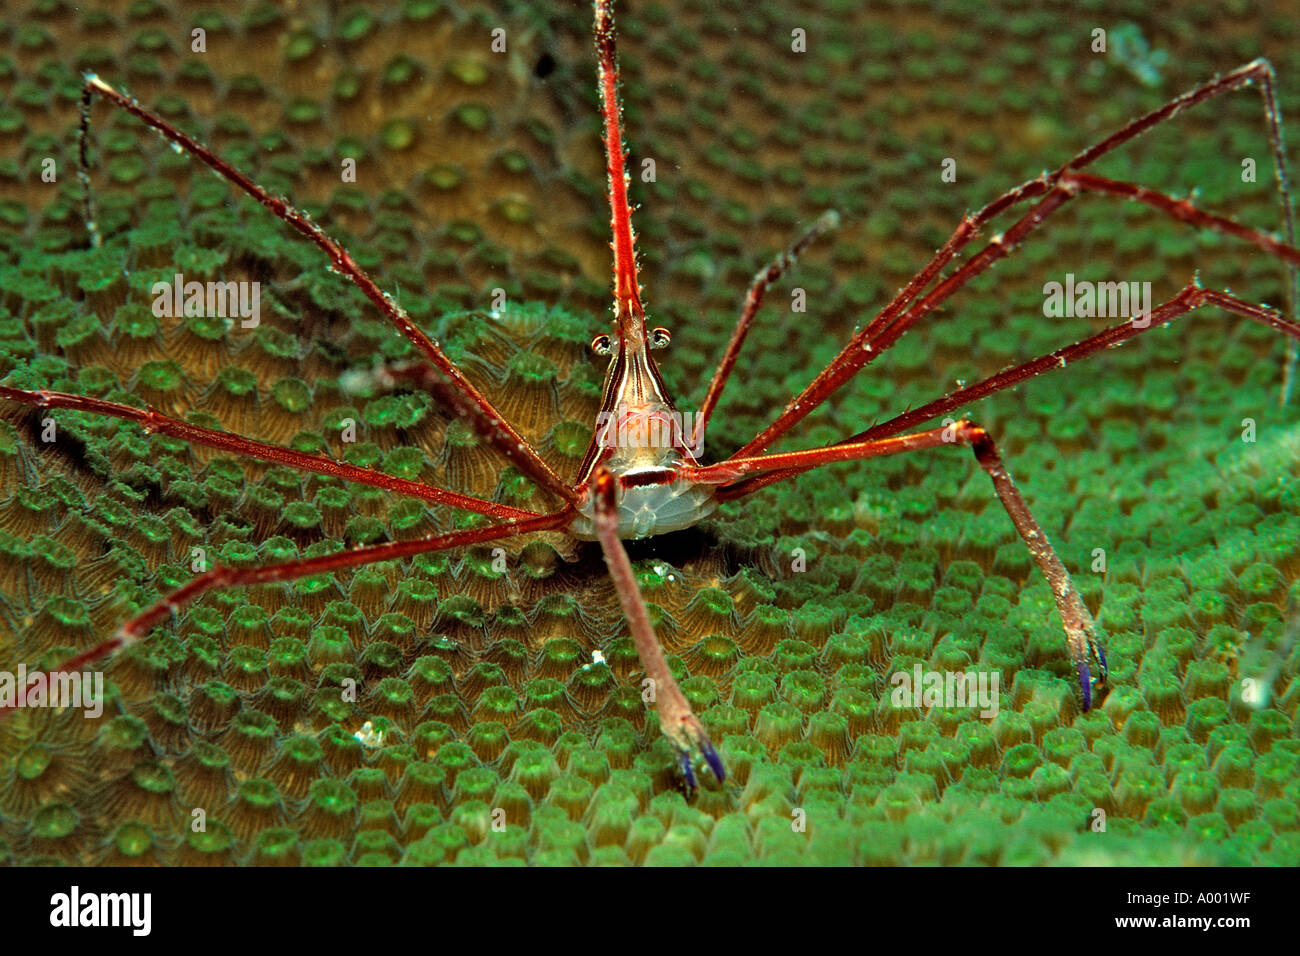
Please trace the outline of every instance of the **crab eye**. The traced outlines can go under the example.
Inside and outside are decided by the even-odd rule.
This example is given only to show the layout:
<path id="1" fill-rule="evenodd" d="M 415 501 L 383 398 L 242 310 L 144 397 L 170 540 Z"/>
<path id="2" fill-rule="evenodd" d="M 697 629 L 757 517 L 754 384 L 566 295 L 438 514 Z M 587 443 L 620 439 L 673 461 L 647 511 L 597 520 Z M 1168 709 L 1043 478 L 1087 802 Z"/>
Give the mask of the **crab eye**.
<path id="1" fill-rule="evenodd" d="M 600 334 L 593 338 L 589 346 L 595 355 L 602 356 L 607 356 L 611 353 L 610 336 L 606 334 Z"/>
<path id="2" fill-rule="evenodd" d="M 671 333 L 667 329 L 660 327 L 656 327 L 650 333 L 650 347 L 653 349 L 662 349 L 667 347 L 671 340 Z"/>

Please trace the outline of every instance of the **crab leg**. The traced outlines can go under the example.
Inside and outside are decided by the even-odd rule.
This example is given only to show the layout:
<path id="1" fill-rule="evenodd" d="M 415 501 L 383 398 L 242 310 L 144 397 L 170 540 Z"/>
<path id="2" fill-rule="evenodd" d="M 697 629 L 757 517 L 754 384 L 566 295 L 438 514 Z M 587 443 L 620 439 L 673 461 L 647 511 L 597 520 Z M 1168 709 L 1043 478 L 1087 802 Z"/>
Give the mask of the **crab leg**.
<path id="1" fill-rule="evenodd" d="M 283 198 L 272 196 L 261 186 L 175 126 L 92 74 L 84 78 L 80 132 L 81 179 L 84 191 L 86 223 L 95 245 L 101 244 L 95 223 L 85 171 L 91 100 L 96 93 L 137 118 L 245 192 L 324 251 L 329 258 L 333 269 L 347 277 L 451 384 L 439 397 L 451 403 L 455 412 L 462 417 L 502 455 L 536 483 L 572 505 L 577 499 L 574 492 L 464 375 L 434 340 L 413 323 L 403 308 L 378 286 L 342 246 L 306 215 Z"/>
<path id="2" fill-rule="evenodd" d="M 713 745 L 671 673 L 650 621 L 648 610 L 635 578 L 632 566 L 618 533 L 617 496 L 618 480 L 602 464 L 594 472 L 591 492 L 595 497 L 594 507 L 596 532 L 634 642 L 651 685 L 662 731 L 679 754 L 688 788 L 695 789 L 693 762 L 696 755 L 701 755 L 719 781 L 725 779 L 725 769 Z"/>
<path id="3" fill-rule="evenodd" d="M 64 662 L 45 674 L 47 680 L 57 674 L 76 671 L 139 641 L 154 628 L 196 598 L 208 592 L 242 586 L 289 581 L 314 574 L 325 573 L 531 533 L 558 529 L 568 522 L 572 513 L 566 509 L 554 513 L 512 520 L 482 527 L 404 541 L 396 541 L 361 547 L 315 558 L 290 561 L 261 567 L 238 568 L 218 566 L 197 576 L 186 584 L 163 597 L 139 614 L 122 624 L 114 636 Z M 0 708 L 1 720 L 15 708 Z"/>

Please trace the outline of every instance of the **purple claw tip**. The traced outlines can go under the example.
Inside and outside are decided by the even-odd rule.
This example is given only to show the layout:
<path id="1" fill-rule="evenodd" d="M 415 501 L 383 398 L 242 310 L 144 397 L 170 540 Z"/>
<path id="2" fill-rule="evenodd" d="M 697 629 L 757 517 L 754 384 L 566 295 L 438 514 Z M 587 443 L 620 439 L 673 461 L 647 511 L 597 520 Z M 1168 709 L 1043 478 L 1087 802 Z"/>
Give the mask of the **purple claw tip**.
<path id="1" fill-rule="evenodd" d="M 694 791 L 696 788 L 696 780 L 692 764 L 691 756 L 689 752 L 683 752 L 681 755 L 683 769 L 688 791 Z"/>
<path id="2" fill-rule="evenodd" d="M 1083 707 L 1084 712 L 1090 711 L 1091 705 L 1091 676 L 1089 667 L 1086 661 L 1081 661 L 1078 665 L 1078 670 L 1082 689 Z"/>
<path id="3" fill-rule="evenodd" d="M 706 741 L 702 745 L 702 751 L 705 758 L 716 779 L 720 782 L 724 781 L 726 776 L 725 769 L 721 759 L 713 746 L 710 742 Z"/>

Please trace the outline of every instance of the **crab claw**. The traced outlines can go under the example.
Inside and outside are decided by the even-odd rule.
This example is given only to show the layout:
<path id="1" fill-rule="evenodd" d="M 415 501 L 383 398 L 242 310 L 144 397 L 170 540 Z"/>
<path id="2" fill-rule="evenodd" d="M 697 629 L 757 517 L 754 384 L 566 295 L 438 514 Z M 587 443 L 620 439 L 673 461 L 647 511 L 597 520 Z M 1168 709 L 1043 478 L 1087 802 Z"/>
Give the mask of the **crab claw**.
<path id="1" fill-rule="evenodd" d="M 1094 681 L 1087 657 L 1081 658 L 1076 662 L 1081 686 L 1083 711 L 1088 712 L 1092 706 L 1092 694 L 1094 687 L 1104 692 L 1107 678 L 1107 663 L 1104 650 L 1099 643 L 1089 642 L 1089 648 L 1095 656 L 1098 666 L 1098 675 Z"/>
<path id="2" fill-rule="evenodd" d="M 681 761 L 688 791 L 694 791 L 698 785 L 693 764 L 697 758 L 702 758 L 718 782 L 724 782 L 726 775 L 724 765 L 709 737 L 694 714 L 688 712 L 670 725 L 666 722 L 660 723 L 665 735 L 677 751 Z"/>
<path id="3" fill-rule="evenodd" d="M 725 768 L 721 759 L 716 750 L 707 737 L 701 743 L 701 750 L 704 758 L 710 769 L 719 783 L 724 782 L 726 775 Z"/>

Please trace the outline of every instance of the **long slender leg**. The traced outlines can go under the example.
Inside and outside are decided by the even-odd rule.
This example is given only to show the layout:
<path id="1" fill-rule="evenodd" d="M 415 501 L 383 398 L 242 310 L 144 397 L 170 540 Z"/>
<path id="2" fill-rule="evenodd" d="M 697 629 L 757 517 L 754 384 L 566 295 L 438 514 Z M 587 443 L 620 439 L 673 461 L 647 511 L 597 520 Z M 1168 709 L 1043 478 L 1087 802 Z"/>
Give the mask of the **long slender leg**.
<path id="1" fill-rule="evenodd" d="M 314 574 L 330 572 L 531 533 L 557 529 L 568 523 L 571 512 L 566 509 L 550 514 L 527 517 L 486 526 L 406 541 L 389 542 L 357 548 L 324 556 L 253 568 L 216 567 L 197 576 L 189 582 L 160 599 L 144 611 L 122 624 L 113 637 L 65 661 L 52 671 L 45 672 L 47 681 L 55 674 L 75 671 L 134 644 L 182 607 L 205 593 L 241 586 L 288 581 Z M 0 708 L 1 721 L 14 708 Z"/>
<path id="2" fill-rule="evenodd" d="M 701 755 L 719 781 L 725 779 L 725 769 L 713 745 L 672 675 L 655 634 L 627 553 L 618 535 L 616 490 L 618 482 L 602 464 L 593 475 L 593 488 L 596 533 L 639 656 L 653 685 L 657 711 L 663 733 L 679 753 L 688 789 L 695 790 L 693 760 Z"/>
<path id="3" fill-rule="evenodd" d="M 471 384 L 434 341 L 411 321 L 406 313 L 353 259 L 347 251 L 309 218 L 283 198 L 276 197 L 176 127 L 90 73 L 84 79 L 79 153 L 83 163 L 81 178 L 85 194 L 85 215 L 93 243 L 99 244 L 84 165 L 86 158 L 91 94 L 99 94 L 137 118 L 244 191 L 327 253 L 335 270 L 346 276 L 377 306 L 385 317 L 450 381 L 452 388 L 443 392 L 444 399 L 454 396 L 453 408 L 472 428 L 529 478 L 570 504 L 577 502 L 574 490 L 562 480 L 475 386 Z"/>
<path id="4" fill-rule="evenodd" d="M 95 88 L 90 81 L 90 76 L 83 76 L 78 133 L 78 162 L 77 176 L 82 191 L 83 219 L 93 247 L 98 248 L 102 246 L 102 238 L 94 211 L 93 195 L 89 175 L 89 139 L 91 115 Z"/>
<path id="5" fill-rule="evenodd" d="M 1174 207 L 1198 214 L 1193 220 L 1178 214 L 1177 218 L 1242 237 L 1251 234 L 1251 241 L 1288 261 L 1290 315 L 1295 318 L 1300 289 L 1293 209 L 1271 64 L 1261 58 L 1194 89 L 1130 123 L 1106 139 L 1084 151 L 1059 169 L 1018 186 L 963 220 L 933 258 L 883 310 L 861 330 L 768 427 L 735 454 L 739 457 L 751 456 L 764 449 L 801 420 L 858 371 L 892 345 L 903 332 L 957 290 L 1010 251 L 1025 236 L 1080 190 L 1090 191 L 1107 181 L 1078 172 L 1119 146 L 1190 107 L 1224 93 L 1258 83 L 1263 98 L 1284 222 L 1285 246 L 1255 230 L 1200 211 L 1188 204 L 1140 186 L 1130 197 L 1172 214 Z M 1040 202 L 1005 234 L 998 236 L 920 301 L 916 298 L 990 220 L 1018 204 L 1042 197 Z M 1292 353 L 1284 377 L 1283 399 L 1290 390 Z"/>
<path id="6" fill-rule="evenodd" d="M 613 237 L 615 291 L 614 314 L 618 340 L 625 349 L 638 349 L 646 338 L 643 306 L 640 296 L 634 231 L 631 221 L 631 208 L 628 197 L 628 182 L 618 89 L 619 77 L 612 0 L 595 0 L 594 34 L 598 60 L 598 76 L 604 132 L 608 196 L 611 209 L 611 226 Z"/>
<path id="7" fill-rule="evenodd" d="M 893 435 L 983 398 L 1126 341 L 1149 329 L 1155 328 L 1206 305 L 1213 305 L 1287 335 L 1290 341 L 1300 342 L 1300 324 L 1286 319 L 1276 310 L 1247 302 L 1223 291 L 1203 289 L 1193 280 L 1175 296 L 1152 310 L 1149 321 L 1124 323 L 1110 327 L 1090 337 L 994 375 L 873 426 L 823 450 L 851 447 Z M 716 496 L 720 501 L 733 500 L 798 474 L 823 462 L 811 461 L 804 465 L 762 471 L 720 488 Z M 769 462 L 782 456 L 769 454 L 761 459 Z M 737 460 L 732 460 L 716 467 L 720 468 Z"/>
<path id="8" fill-rule="evenodd" d="M 0 398 L 38 408 L 60 408 L 111 416 L 140 424 L 147 434 L 162 433 L 195 444 L 232 452 L 243 456 L 385 489 L 400 494 L 493 517 L 513 518 L 534 516 L 538 513 L 396 477 L 324 456 L 301 452 L 196 425 L 165 416 L 150 408 L 141 409 L 92 397 L 52 391 L 30 391 L 0 385 Z"/>
<path id="9" fill-rule="evenodd" d="M 997 495 L 1050 587 L 1065 631 L 1069 653 L 1079 675 L 1084 711 L 1091 709 L 1093 689 L 1105 686 L 1106 662 L 1104 651 L 1096 638 L 1094 621 L 1078 594 L 1069 575 L 1009 474 L 994 442 L 984 429 L 965 418 L 951 425 L 901 436 L 808 451 L 784 453 L 730 461 L 685 472 L 685 478 L 705 483 L 720 482 L 737 475 L 758 473 L 797 462 L 801 469 L 835 461 L 860 460 L 961 443 L 971 448 L 980 466 L 989 475 Z M 1095 681 L 1091 665 L 1095 663 L 1098 668 Z"/>
<path id="10" fill-rule="evenodd" d="M 697 415 L 692 447 L 699 447 L 706 430 L 708 421 L 722 393 L 755 316 L 761 306 L 768 288 L 778 280 L 810 245 L 823 235 L 837 228 L 839 224 L 839 214 L 832 210 L 825 213 L 786 250 L 755 275 L 727 347 L 710 383 L 705 398 Z"/>
<path id="11" fill-rule="evenodd" d="M 1061 174 L 1047 195 L 1004 233 L 997 236 L 891 322 L 882 324 L 871 334 L 878 320 L 856 335 L 845 350 L 797 397 L 771 426 L 735 454 L 738 458 L 754 454 L 814 409 L 857 372 L 895 344 L 904 333 L 978 275 L 1015 249 L 1026 237 L 1079 191 L 1093 191 L 1141 201 L 1179 220 L 1241 238 L 1289 263 L 1292 269 L 1300 260 L 1300 249 L 1279 242 L 1261 232 L 1234 221 L 1199 210 L 1190 203 L 1132 184 L 1067 171 Z"/>

